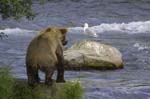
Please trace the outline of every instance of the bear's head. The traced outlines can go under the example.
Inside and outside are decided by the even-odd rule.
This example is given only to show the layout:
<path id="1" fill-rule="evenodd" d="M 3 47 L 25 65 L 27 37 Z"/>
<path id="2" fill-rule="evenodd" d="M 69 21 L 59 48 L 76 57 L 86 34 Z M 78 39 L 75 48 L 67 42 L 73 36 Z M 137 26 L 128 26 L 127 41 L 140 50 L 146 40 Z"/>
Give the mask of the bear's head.
<path id="1" fill-rule="evenodd" d="M 65 28 L 61 29 L 59 29 L 61 33 L 61 37 L 60 38 L 63 45 L 66 45 L 68 41 L 66 39 L 67 29 Z"/>
<path id="2" fill-rule="evenodd" d="M 48 28 L 44 30 L 44 33 L 46 33 L 50 34 L 51 38 L 53 35 L 54 39 L 55 37 L 59 39 L 61 41 L 62 45 L 66 45 L 68 41 L 66 39 L 67 29 L 65 28 L 52 27 L 48 27 Z"/>

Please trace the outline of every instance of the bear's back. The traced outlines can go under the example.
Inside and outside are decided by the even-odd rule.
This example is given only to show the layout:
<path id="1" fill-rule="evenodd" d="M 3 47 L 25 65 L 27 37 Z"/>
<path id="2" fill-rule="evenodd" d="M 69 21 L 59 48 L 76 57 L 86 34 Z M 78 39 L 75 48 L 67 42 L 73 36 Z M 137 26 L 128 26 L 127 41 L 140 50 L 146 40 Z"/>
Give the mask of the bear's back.
<path id="1" fill-rule="evenodd" d="M 38 36 L 33 39 L 29 45 L 28 50 L 27 48 L 27 53 L 26 60 L 28 64 L 33 65 L 41 64 L 42 65 L 47 65 L 57 62 L 57 58 L 55 53 L 57 48 L 57 46 L 61 46 L 58 44 L 60 44 L 58 33 L 61 33 L 55 28 L 48 28 L 40 32 Z"/>

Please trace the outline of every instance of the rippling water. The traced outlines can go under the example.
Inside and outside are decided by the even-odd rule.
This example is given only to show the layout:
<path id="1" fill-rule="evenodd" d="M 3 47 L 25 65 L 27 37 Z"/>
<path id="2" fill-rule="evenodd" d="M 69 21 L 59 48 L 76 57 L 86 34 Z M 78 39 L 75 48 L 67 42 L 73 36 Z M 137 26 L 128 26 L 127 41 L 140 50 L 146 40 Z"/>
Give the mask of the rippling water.
<path id="1" fill-rule="evenodd" d="M 150 36 L 150 0 L 87 0 L 79 0 L 65 1 L 58 2 L 57 0 L 53 0 L 55 1 L 41 6 L 35 3 L 33 9 L 40 14 L 35 19 L 30 21 L 23 18 L 18 22 L 11 20 L 0 20 L 0 25 L 7 29 L 0 30 L 0 32 L 4 32 L 9 36 L 3 38 L 0 42 L 0 65 L 8 65 L 12 67 L 12 73 L 15 77 L 20 78 L 26 78 L 25 63 L 24 61 L 27 47 L 32 38 L 35 36 L 38 30 L 49 25 L 53 25 L 65 27 L 69 27 L 69 32 L 68 36 L 69 40 L 69 46 L 77 41 L 84 39 L 90 39 L 99 41 L 113 46 L 119 49 L 123 55 L 124 65 L 124 69 L 119 70 L 107 71 L 98 71 L 94 70 L 90 71 L 65 71 L 65 78 L 68 80 L 74 80 L 76 79 L 81 81 L 83 85 L 85 93 L 85 99 L 150 99 Z M 83 30 L 83 26 L 84 22 L 88 22 L 91 27 L 90 28 L 97 32 L 100 38 L 95 38 L 86 36 L 82 34 Z M 7 28 L 9 27 L 13 27 L 13 29 Z M 43 77 L 43 74 L 40 75 Z"/>

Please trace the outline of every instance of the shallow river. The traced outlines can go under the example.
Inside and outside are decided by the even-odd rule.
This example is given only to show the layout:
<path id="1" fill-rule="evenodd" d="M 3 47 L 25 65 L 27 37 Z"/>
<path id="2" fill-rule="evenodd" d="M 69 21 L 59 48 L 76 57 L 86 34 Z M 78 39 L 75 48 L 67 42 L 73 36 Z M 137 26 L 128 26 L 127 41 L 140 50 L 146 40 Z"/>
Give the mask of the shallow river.
<path id="1" fill-rule="evenodd" d="M 93 0 L 72 0 L 75 2 L 67 1 L 57 2 L 57 0 L 53 0 L 56 1 L 39 7 L 38 4 L 34 4 L 33 8 L 36 12 L 40 13 L 34 20 L 30 21 L 25 19 L 21 19 L 19 23 L 13 20 L 0 20 L 0 26 L 4 26 L 5 30 L 0 30 L 0 32 L 5 32 L 8 36 L 0 40 L 0 66 L 8 66 L 12 67 L 12 74 L 17 78 L 26 78 L 25 63 L 25 59 L 26 49 L 28 45 L 31 40 L 36 34 L 38 30 L 49 25 L 53 25 L 67 27 L 69 26 L 69 31 L 67 36 L 69 40 L 69 46 L 77 41 L 85 39 L 90 39 L 102 42 L 113 46 L 117 48 L 121 51 L 123 57 L 124 63 L 124 69 L 109 71 L 98 71 L 94 70 L 86 71 L 65 71 L 65 78 L 68 80 L 77 80 L 81 81 L 84 88 L 84 93 L 85 99 L 150 99 L 150 4 L 149 0 Z M 98 38 L 90 37 L 86 36 L 82 34 L 83 30 L 83 26 L 84 22 L 88 22 L 92 29 L 97 32 L 99 36 Z M 14 27 L 11 29 L 7 28 L 9 27 Z M 43 74 L 39 75 L 43 78 Z M 48 7 L 51 6 L 51 8 Z"/>

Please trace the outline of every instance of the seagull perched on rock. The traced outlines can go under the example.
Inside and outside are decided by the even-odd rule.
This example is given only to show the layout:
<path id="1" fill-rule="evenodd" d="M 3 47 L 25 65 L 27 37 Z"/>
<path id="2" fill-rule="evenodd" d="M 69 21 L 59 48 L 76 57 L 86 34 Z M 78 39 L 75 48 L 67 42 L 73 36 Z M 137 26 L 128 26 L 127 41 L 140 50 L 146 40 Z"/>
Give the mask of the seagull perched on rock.
<path id="1" fill-rule="evenodd" d="M 97 33 L 91 29 L 89 29 L 88 23 L 84 23 L 84 29 L 83 27 L 84 31 L 84 34 L 87 35 L 95 37 L 98 37 Z"/>

